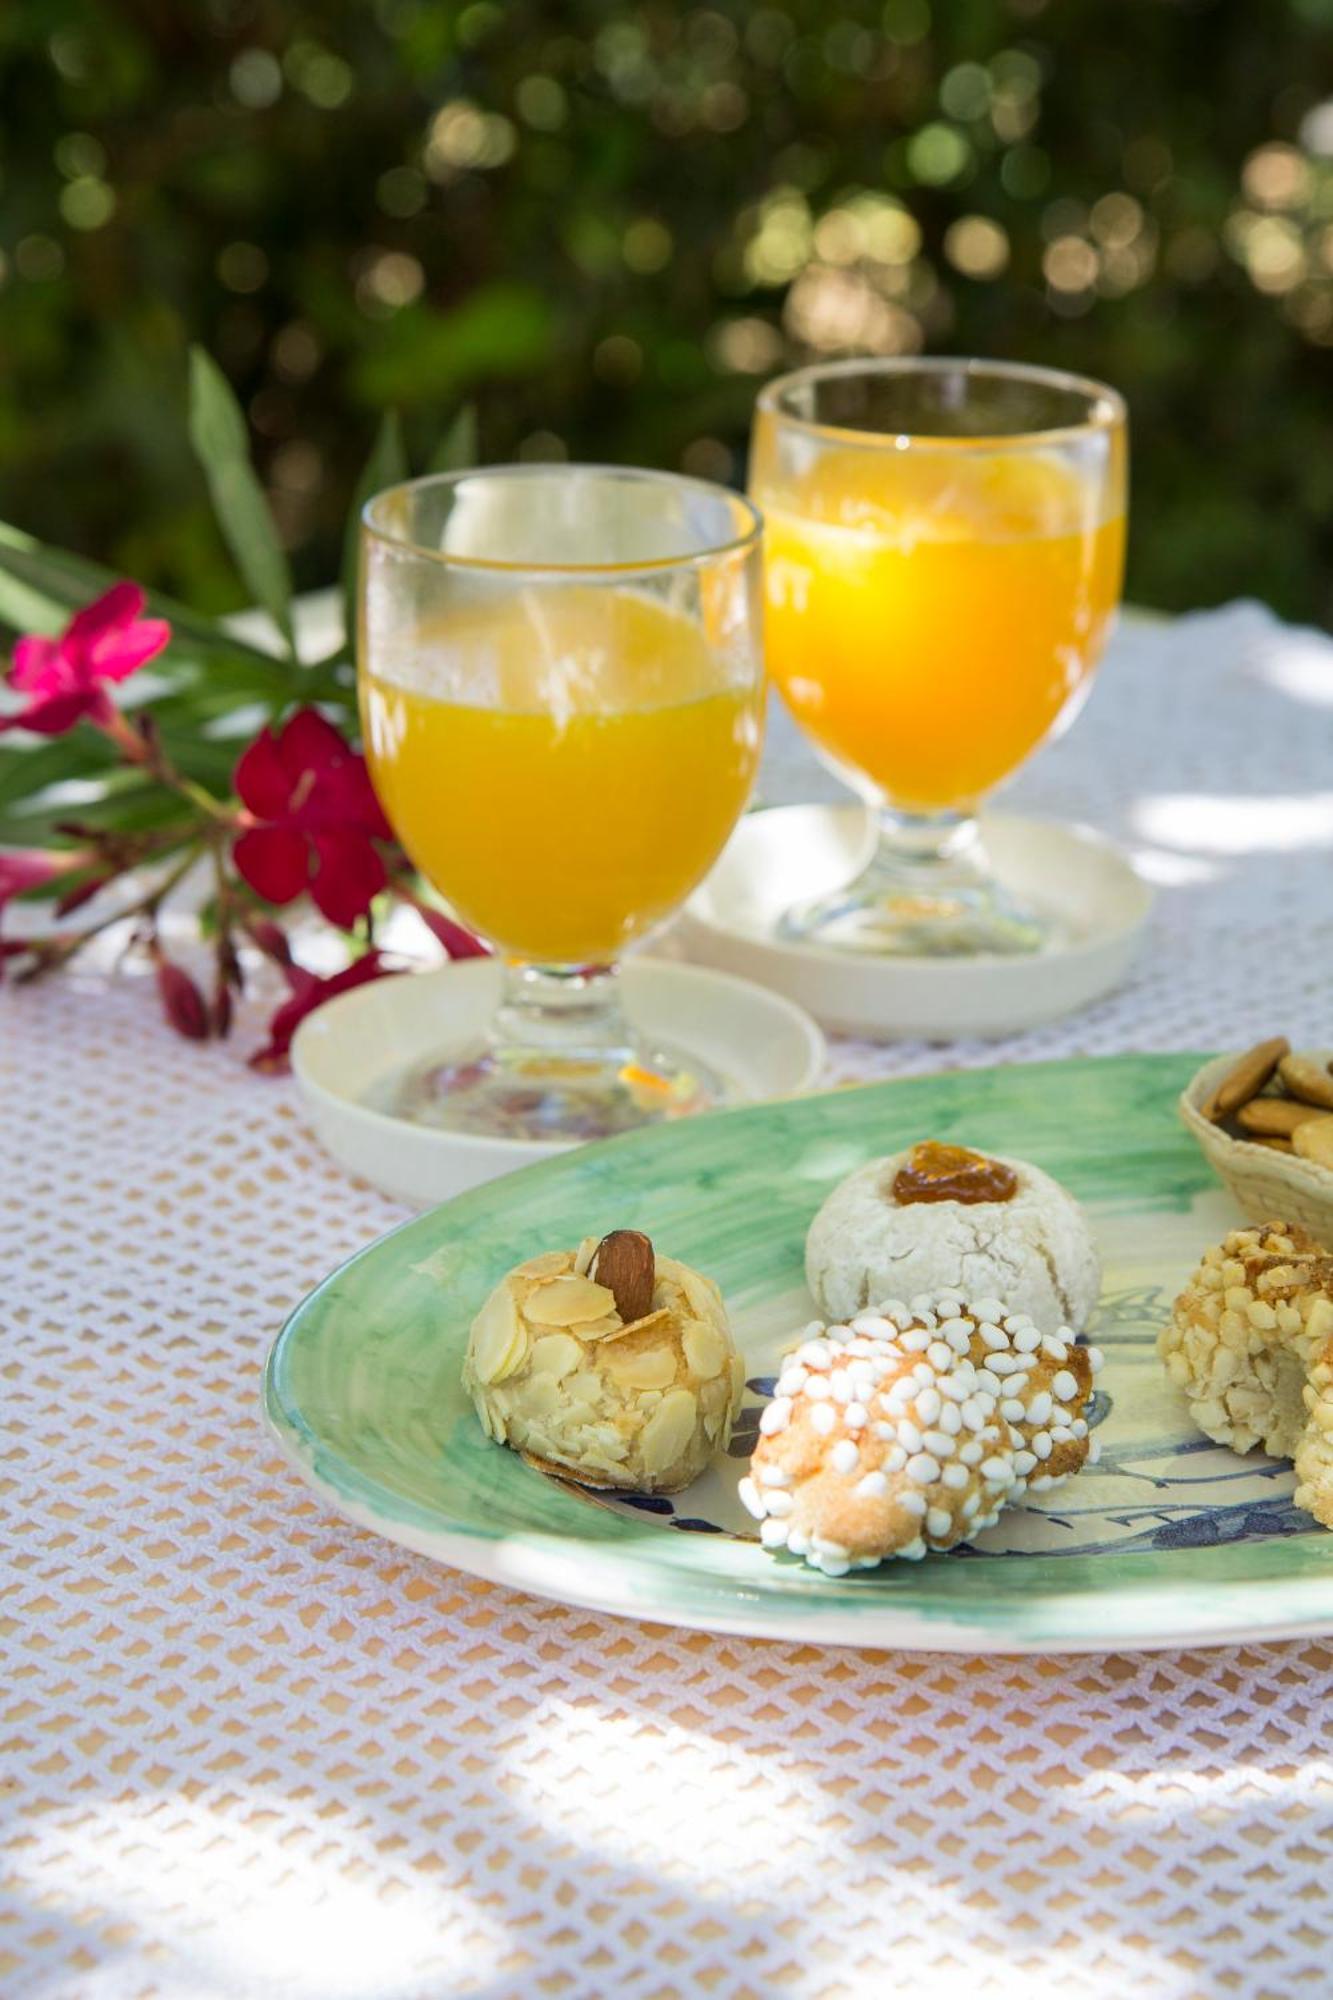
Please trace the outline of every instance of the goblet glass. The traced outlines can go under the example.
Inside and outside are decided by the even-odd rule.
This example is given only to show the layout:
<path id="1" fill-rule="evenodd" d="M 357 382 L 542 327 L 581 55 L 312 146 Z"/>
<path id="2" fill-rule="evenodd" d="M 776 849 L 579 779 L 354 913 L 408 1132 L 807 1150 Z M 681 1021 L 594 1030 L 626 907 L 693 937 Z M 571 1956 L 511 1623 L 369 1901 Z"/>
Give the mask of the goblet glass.
<path id="1" fill-rule="evenodd" d="M 722 1101 L 727 1083 L 692 1057 L 644 1039 L 624 1016 L 615 968 L 622 954 L 671 915 L 712 866 L 744 807 L 761 750 L 763 686 L 760 640 L 759 515 L 745 499 L 704 481 L 651 471 L 580 466 L 483 468 L 410 482 L 376 495 L 363 511 L 358 683 L 369 766 L 382 804 L 407 854 L 459 917 L 505 958 L 503 998 L 485 1045 L 452 1051 L 391 1084 L 386 1109 L 455 1130 L 520 1138 L 592 1138 Z"/>
<path id="2" fill-rule="evenodd" d="M 1038 951 L 1054 934 L 1050 919 L 1012 899 L 993 878 L 977 824 L 977 806 L 1078 711 L 1110 629 L 1121 587 L 1126 507 L 1126 412 L 1120 396 L 1094 381 L 1033 367 L 967 360 L 850 361 L 807 368 L 773 382 L 759 396 L 749 487 L 765 514 L 766 645 L 769 668 L 789 707 L 825 762 L 877 812 L 878 844 L 867 869 L 846 888 L 788 912 L 781 928 L 794 938 L 866 953 L 957 955 Z"/>

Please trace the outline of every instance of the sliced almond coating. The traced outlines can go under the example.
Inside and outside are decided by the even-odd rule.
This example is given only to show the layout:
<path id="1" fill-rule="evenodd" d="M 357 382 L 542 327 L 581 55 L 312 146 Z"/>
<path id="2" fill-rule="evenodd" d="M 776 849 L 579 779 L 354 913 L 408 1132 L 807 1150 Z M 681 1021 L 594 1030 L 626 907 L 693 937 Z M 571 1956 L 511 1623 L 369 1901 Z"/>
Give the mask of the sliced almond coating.
<path id="1" fill-rule="evenodd" d="M 591 1426 L 585 1434 L 584 1442 L 603 1457 L 614 1462 L 623 1460 L 628 1454 L 629 1445 L 612 1423 L 599 1423 Z"/>
<path id="2" fill-rule="evenodd" d="M 594 1272 L 598 1283 L 610 1289 L 620 1318 L 627 1324 L 644 1318 L 652 1308 L 655 1277 L 655 1256 L 651 1239 L 640 1231 L 616 1229 L 601 1240 L 589 1269 Z"/>
<path id="3" fill-rule="evenodd" d="M 617 1385 L 627 1389 L 664 1389 L 673 1382 L 676 1374 L 676 1357 L 671 1348 L 664 1346 L 651 1347 L 618 1356 L 614 1346 L 605 1350 L 606 1365 Z"/>
<path id="4" fill-rule="evenodd" d="M 687 1265 L 671 1260 L 668 1266 L 670 1275 L 676 1279 L 695 1317 L 701 1320 L 717 1324 L 724 1316 L 720 1293 L 714 1283 Z"/>
<path id="5" fill-rule="evenodd" d="M 1216 1089 L 1213 1100 L 1216 1115 L 1229 1115 L 1256 1096 L 1270 1080 L 1282 1058 L 1290 1053 L 1290 1045 L 1285 1037 L 1275 1037 L 1255 1045 L 1240 1058 Z"/>
<path id="6" fill-rule="evenodd" d="M 1333 1171 L 1333 1117 L 1317 1117 L 1298 1126 L 1292 1136 L 1291 1144 L 1296 1154 L 1314 1164 Z"/>
<path id="7" fill-rule="evenodd" d="M 1333 1111 L 1333 1078 L 1320 1060 L 1304 1054 L 1289 1054 L 1282 1059 L 1278 1067 L 1281 1080 L 1290 1094 L 1306 1104 Z"/>
<path id="8" fill-rule="evenodd" d="M 624 1330 L 619 1315 L 613 1312 L 598 1320 L 578 1323 L 576 1329 L 578 1338 L 585 1343 L 607 1340 L 619 1336 Z"/>
<path id="9" fill-rule="evenodd" d="M 1258 1135 L 1289 1138 L 1299 1124 L 1322 1115 L 1317 1105 L 1294 1102 L 1287 1098 L 1259 1096 L 1242 1106 L 1236 1114 L 1237 1121 L 1246 1132 Z"/>
<path id="10" fill-rule="evenodd" d="M 586 1277 L 569 1275 L 552 1278 L 538 1283 L 529 1293 L 524 1302 L 524 1314 L 529 1321 L 544 1326 L 565 1327 L 602 1319 L 613 1310 L 616 1301 L 610 1290 Z"/>
<path id="11" fill-rule="evenodd" d="M 567 1401 L 593 1408 L 603 1400 L 603 1389 L 598 1375 L 589 1370 L 584 1370 L 565 1380 L 564 1394 Z"/>
<path id="12" fill-rule="evenodd" d="M 664 1307 L 651 1312 L 642 1318 L 623 1326 L 618 1324 L 615 1329 L 615 1345 L 634 1336 L 641 1335 L 652 1329 L 670 1323 L 674 1317 L 670 1309 Z"/>
<path id="13" fill-rule="evenodd" d="M 488 1384 L 500 1382 L 517 1370 L 526 1355 L 528 1336 L 520 1318 L 507 1279 L 493 1291 L 471 1328 L 469 1351 L 473 1369 L 479 1381 Z"/>
<path id="14" fill-rule="evenodd" d="M 531 1374 L 524 1382 L 521 1389 L 521 1415 L 523 1419 L 552 1417 L 564 1404 L 564 1397 L 559 1380 L 553 1373 Z"/>
<path id="15" fill-rule="evenodd" d="M 729 1406 L 731 1394 L 730 1383 L 727 1373 L 723 1372 L 703 1384 L 698 1393 L 699 1401 L 706 1412 Z"/>
<path id="16" fill-rule="evenodd" d="M 645 1425 L 640 1437 L 640 1449 L 644 1471 L 649 1480 L 657 1480 L 668 1474 L 677 1463 L 693 1436 L 697 1417 L 696 1399 L 688 1389 L 678 1388 L 666 1394 Z"/>
<path id="17" fill-rule="evenodd" d="M 538 1338 L 533 1344 L 531 1351 L 531 1369 L 534 1374 L 547 1374 L 556 1380 L 566 1375 L 579 1365 L 583 1357 L 583 1350 L 579 1341 L 568 1333 L 551 1333 Z"/>
<path id="18" fill-rule="evenodd" d="M 576 1275 L 586 1275 L 596 1251 L 598 1239 L 586 1236 L 581 1241 L 575 1254 L 573 1269 Z"/>
<path id="19" fill-rule="evenodd" d="M 516 1267 L 515 1275 L 534 1277 L 546 1277 L 570 1272 L 571 1264 L 569 1253 L 564 1251 L 551 1251 L 535 1256 Z"/>
<path id="20" fill-rule="evenodd" d="M 720 1373 L 727 1358 L 727 1346 L 721 1334 L 712 1326 L 699 1319 L 688 1321 L 682 1330 L 681 1342 L 687 1364 L 695 1376 L 708 1382 Z"/>

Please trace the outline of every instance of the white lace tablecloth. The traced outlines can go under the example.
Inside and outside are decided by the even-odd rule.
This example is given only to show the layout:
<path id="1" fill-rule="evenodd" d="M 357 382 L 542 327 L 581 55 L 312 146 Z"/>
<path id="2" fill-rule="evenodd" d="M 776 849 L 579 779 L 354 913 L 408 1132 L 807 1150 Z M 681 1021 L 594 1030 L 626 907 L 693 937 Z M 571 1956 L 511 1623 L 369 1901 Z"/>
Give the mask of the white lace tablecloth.
<path id="1" fill-rule="evenodd" d="M 0 995 L 0 1992 L 9 2000 L 417 2000 L 417 1996 L 882 1996 L 913 1993 L 1281 2000 L 1333 1991 L 1331 1646 L 1277 1643 L 1204 1653 L 999 1661 L 866 1654 L 680 1633 L 569 1611 L 441 1570 L 323 1512 L 278 1458 L 257 1419 L 258 1366 L 282 1315 L 334 1262 L 399 1218 L 395 1205 L 345 1177 L 306 1137 L 290 1087 L 244 1070 L 253 1022 L 231 1047 L 196 1050 L 167 1033 L 138 980 L 88 977 Z M 1107 827 L 1162 887 L 1152 944 L 1131 987 L 1082 1017 L 998 1047 L 837 1046 L 837 1075 L 875 1077 L 942 1064 L 1146 1048 L 1231 1046 L 1281 1028 L 1296 1040 L 1333 1042 L 1333 645 L 1245 605 L 1167 625 L 1126 625 L 1078 726 L 1013 789 L 1016 802 Z M 769 797 L 811 796 L 823 786 L 787 730 L 777 730 L 764 786 Z"/>

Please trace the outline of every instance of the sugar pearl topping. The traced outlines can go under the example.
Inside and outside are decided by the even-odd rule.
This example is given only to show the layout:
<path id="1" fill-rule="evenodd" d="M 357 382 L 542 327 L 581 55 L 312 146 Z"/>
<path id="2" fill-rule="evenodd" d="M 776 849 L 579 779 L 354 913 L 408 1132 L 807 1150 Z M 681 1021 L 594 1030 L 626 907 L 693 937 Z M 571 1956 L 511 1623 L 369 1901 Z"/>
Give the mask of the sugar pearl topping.
<path id="1" fill-rule="evenodd" d="M 836 1577 L 896 1555 L 910 1560 L 950 1546 L 992 1524 L 1002 1507 L 1031 1490 L 1045 1491 L 1097 1456 L 1085 1413 L 1101 1357 L 1066 1329 L 1044 1336 L 1028 1318 L 989 1296 L 972 1302 L 944 1293 L 885 1302 L 842 1326 L 808 1325 L 779 1375 L 776 1395 L 763 1412 L 750 1473 L 740 1484 L 741 1503 L 759 1522 L 763 1547 L 800 1556 L 811 1566 Z"/>

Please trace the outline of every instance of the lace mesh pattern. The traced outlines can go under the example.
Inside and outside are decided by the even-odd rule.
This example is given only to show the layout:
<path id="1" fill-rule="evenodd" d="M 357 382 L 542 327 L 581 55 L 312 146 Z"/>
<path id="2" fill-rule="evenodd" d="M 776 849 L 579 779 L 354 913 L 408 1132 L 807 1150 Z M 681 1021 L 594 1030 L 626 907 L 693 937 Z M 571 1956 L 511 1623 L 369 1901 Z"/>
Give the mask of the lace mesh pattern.
<path id="1" fill-rule="evenodd" d="M 94 975 L 0 996 L 0 1993 L 24 2000 L 418 2000 L 418 1996 L 882 1996 L 890 1992 L 1269 2000 L 1328 1990 L 1333 1923 L 1326 1886 L 1333 1792 L 1327 1721 L 1333 1649 L 1310 1642 L 1194 1653 L 1000 1661 L 868 1654 L 682 1633 L 565 1610 L 436 1568 L 320 1510 L 265 1439 L 257 1414 L 258 1365 L 285 1310 L 335 1262 L 399 1217 L 394 1204 L 343 1176 L 305 1135 L 291 1089 L 244 1070 L 254 1019 L 223 1049 L 176 1042 L 133 978 Z M 1127 626 L 1079 725 L 1014 787 L 1014 803 L 1094 822 L 1127 841 L 1164 884 L 1154 941 L 1132 986 L 1083 1017 L 1000 1045 L 836 1047 L 834 1073 L 861 1079 L 965 1062 L 1240 1043 L 1280 1028 L 1298 1042 L 1330 1042 L 1333 645 L 1244 606 L 1166 626 Z M 770 799 L 815 795 L 825 784 L 780 725 L 765 780 Z"/>

